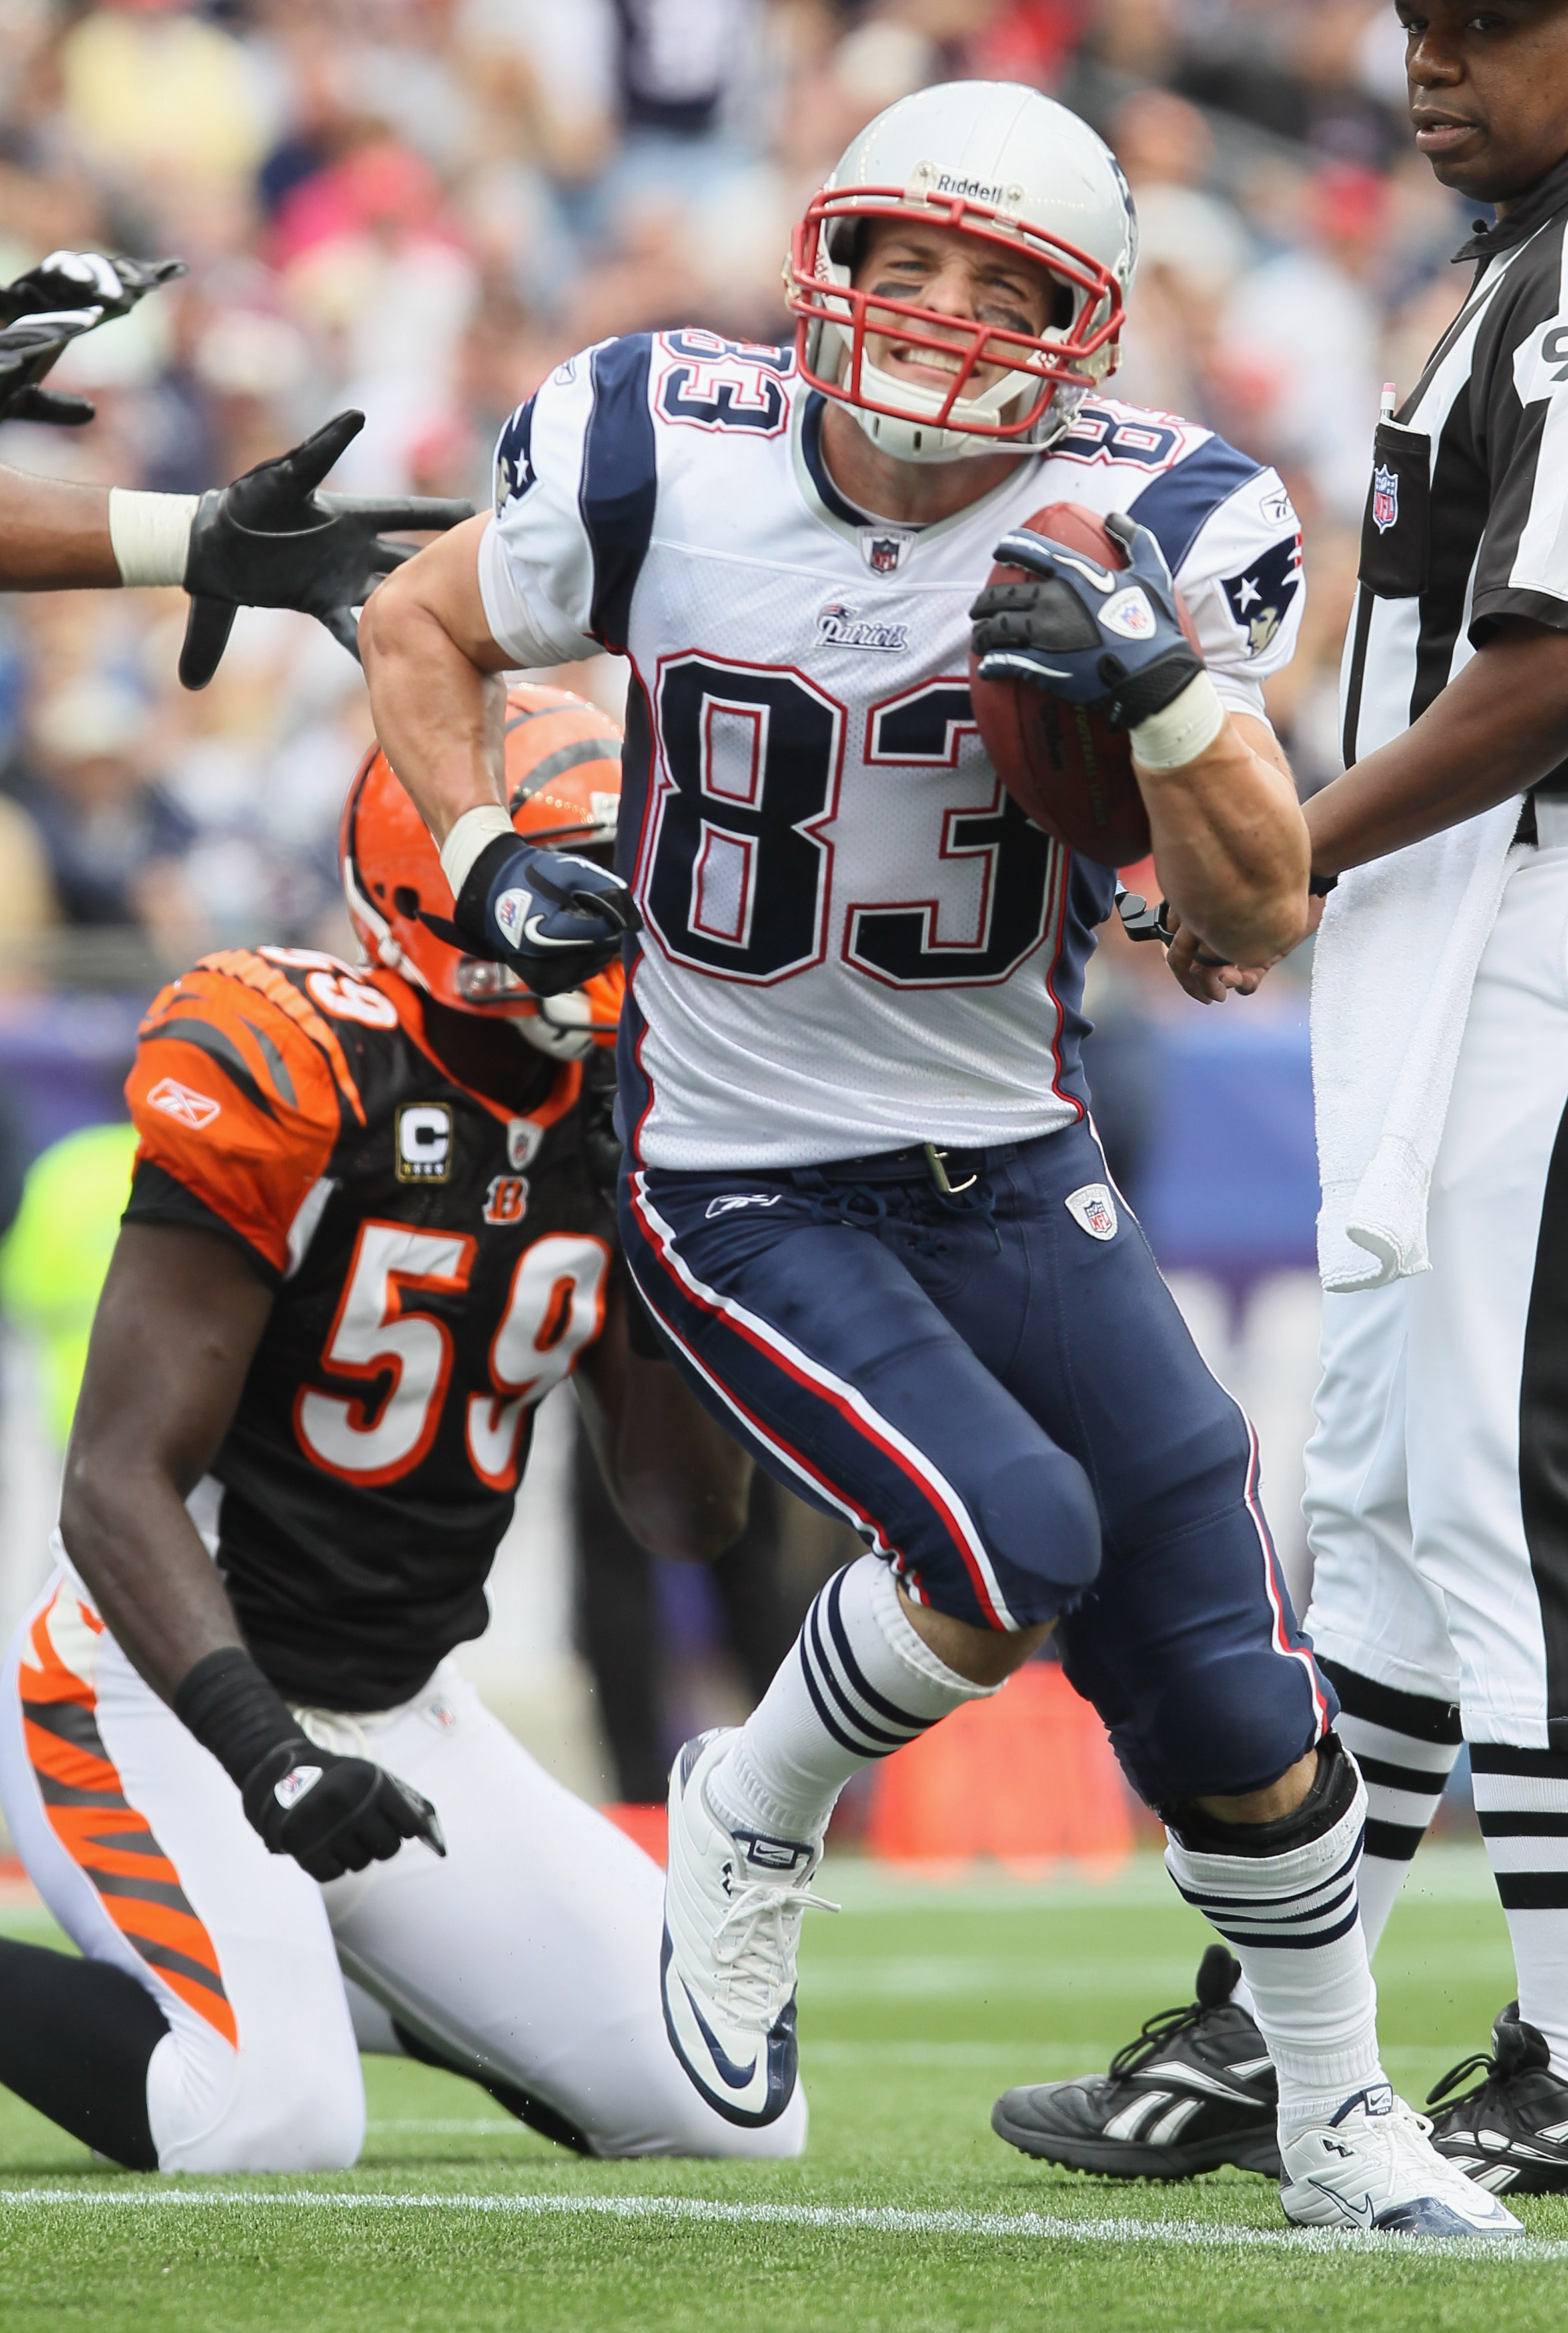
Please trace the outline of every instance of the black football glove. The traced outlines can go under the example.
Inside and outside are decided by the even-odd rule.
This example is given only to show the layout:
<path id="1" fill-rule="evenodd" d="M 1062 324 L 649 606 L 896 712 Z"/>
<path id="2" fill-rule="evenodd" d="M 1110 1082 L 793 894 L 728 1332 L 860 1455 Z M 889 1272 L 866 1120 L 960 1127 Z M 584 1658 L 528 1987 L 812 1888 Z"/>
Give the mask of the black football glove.
<path id="1" fill-rule="evenodd" d="M 184 584 L 192 598 L 178 670 L 186 689 L 206 687 L 221 659 L 237 609 L 243 605 L 292 608 L 314 615 L 357 659 L 359 654 L 353 609 L 362 606 L 384 574 L 414 555 L 416 546 L 380 539 L 390 531 L 443 532 L 474 515 L 467 501 L 415 497 L 381 500 L 317 493 L 319 485 L 364 425 L 364 414 L 346 410 L 284 455 L 261 464 L 225 487 L 203 494 L 192 527 Z"/>
<path id="2" fill-rule="evenodd" d="M 1122 513 L 1106 517 L 1105 529 L 1128 554 L 1125 570 L 1110 570 L 1079 552 L 1025 528 L 1009 533 L 995 548 L 998 562 L 1025 568 L 1031 581 L 987 586 L 971 606 L 972 644 L 982 679 L 1022 678 L 1075 703 L 1103 707 L 1114 725 L 1133 727 L 1171 704 L 1204 667 L 1178 619 L 1171 574 L 1154 534 Z"/>
<path id="3" fill-rule="evenodd" d="M 45 389 L 38 385 L 72 337 L 126 312 L 148 291 L 186 272 L 184 263 L 175 259 L 148 263 L 59 250 L 0 290 L 0 418 L 33 421 L 57 426 L 81 426 L 95 418 L 95 408 L 90 399 L 70 392 Z"/>
<path id="4" fill-rule="evenodd" d="M 628 888 L 621 879 L 585 859 L 499 835 L 479 854 L 454 905 L 454 923 L 425 913 L 421 917 L 434 932 L 466 951 L 505 963 L 519 974 L 536 995 L 545 998 L 580 985 L 613 959 L 624 936 L 640 928 L 641 919 Z"/>
<path id="5" fill-rule="evenodd" d="M 126 314 L 147 293 L 188 272 L 178 258 L 148 262 L 61 249 L 0 289 L 0 325 L 36 313 L 98 306 L 104 320 Z"/>
<path id="6" fill-rule="evenodd" d="M 420 1838 L 440 1857 L 445 1854 L 445 1840 L 435 1808 L 421 1793 L 369 1761 L 326 1751 L 301 1734 L 293 1742 L 276 1744 L 255 1766 L 241 1789 L 244 1813 L 272 1853 L 291 1855 L 311 1877 L 323 1883 L 396 1856 L 406 1839 Z"/>
<path id="7" fill-rule="evenodd" d="M 72 340 L 102 322 L 102 310 L 93 307 L 35 314 L 0 328 L 0 419 L 33 421 L 60 426 L 79 426 L 94 418 L 95 408 L 87 398 L 38 386 Z"/>

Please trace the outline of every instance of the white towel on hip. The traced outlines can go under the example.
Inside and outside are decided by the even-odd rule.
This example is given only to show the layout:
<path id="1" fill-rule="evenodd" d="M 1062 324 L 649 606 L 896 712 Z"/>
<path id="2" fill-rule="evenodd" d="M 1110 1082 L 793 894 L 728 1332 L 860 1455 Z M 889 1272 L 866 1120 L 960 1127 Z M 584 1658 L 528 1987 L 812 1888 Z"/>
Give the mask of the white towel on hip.
<path id="1" fill-rule="evenodd" d="M 1521 806 L 1518 798 L 1344 875 L 1327 902 L 1315 952 L 1311 1012 L 1312 1057 L 1323 1201 L 1318 1222 L 1319 1266 L 1328 1291 L 1368 1289 L 1429 1269 L 1426 1235 L 1429 1193 L 1476 974 L 1509 874 L 1529 846 L 1513 846 Z"/>

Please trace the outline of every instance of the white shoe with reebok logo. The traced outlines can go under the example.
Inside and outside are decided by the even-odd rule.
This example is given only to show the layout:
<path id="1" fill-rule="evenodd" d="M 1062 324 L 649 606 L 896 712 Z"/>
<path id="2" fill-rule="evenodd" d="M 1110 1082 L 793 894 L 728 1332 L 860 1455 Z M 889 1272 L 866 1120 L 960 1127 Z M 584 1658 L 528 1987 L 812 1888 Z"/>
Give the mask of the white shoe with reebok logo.
<path id="1" fill-rule="evenodd" d="M 1477 2186 L 1429 2144 L 1431 2125 L 1383 2084 L 1347 2098 L 1330 2122 L 1312 2126 L 1282 2146 L 1281 2203 L 1286 2217 L 1298 2225 L 1447 2239 L 1502 2237 L 1523 2233 L 1521 2223 L 1493 2195 Z"/>
<path id="2" fill-rule="evenodd" d="M 739 2126 L 760 2127 L 773 2122 L 789 2105 L 797 2079 L 796 1963 L 801 1916 L 808 1907 L 837 1909 L 811 1893 L 809 1884 L 821 1859 L 821 1844 L 729 1831 L 709 1807 L 704 1784 L 734 1740 L 734 1729 L 717 1729 L 685 1743 L 671 1769 L 668 1808 L 668 1859 L 660 1983 L 665 2023 L 672 2047 L 694 2085 L 722 2116 Z"/>

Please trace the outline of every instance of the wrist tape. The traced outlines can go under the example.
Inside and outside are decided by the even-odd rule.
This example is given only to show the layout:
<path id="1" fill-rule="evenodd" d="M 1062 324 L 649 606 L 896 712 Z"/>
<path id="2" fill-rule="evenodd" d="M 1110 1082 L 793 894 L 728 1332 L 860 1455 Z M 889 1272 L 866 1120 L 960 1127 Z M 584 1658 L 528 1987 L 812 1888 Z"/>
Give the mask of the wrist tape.
<path id="1" fill-rule="evenodd" d="M 122 583 L 127 586 L 165 586 L 184 583 L 192 526 L 200 497 L 111 488 L 109 494 L 109 526 L 111 546 Z"/>
<path id="2" fill-rule="evenodd" d="M 234 1646 L 212 1653 L 195 1665 L 177 1687 L 171 1702 L 175 1714 L 195 1738 L 218 1760 L 240 1790 L 264 1757 L 281 1747 L 307 1744 L 301 1727 L 277 1691 L 248 1653 Z"/>
<path id="3" fill-rule="evenodd" d="M 459 897 L 476 860 L 486 848 L 497 839 L 518 840 L 509 814 L 500 804 L 492 802 L 469 809 L 455 821 L 440 850 L 440 861 L 454 899 Z"/>
<path id="4" fill-rule="evenodd" d="M 1216 741 L 1229 718 L 1208 671 L 1200 671 L 1171 704 L 1132 727 L 1129 734 L 1134 762 L 1151 770 L 1176 768 L 1192 761 Z"/>

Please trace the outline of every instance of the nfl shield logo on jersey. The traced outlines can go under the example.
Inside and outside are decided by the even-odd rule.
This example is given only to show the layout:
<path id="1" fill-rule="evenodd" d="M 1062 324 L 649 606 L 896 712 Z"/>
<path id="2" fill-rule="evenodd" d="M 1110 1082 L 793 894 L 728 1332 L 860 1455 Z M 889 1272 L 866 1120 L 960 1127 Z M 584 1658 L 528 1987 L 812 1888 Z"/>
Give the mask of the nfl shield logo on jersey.
<path id="1" fill-rule="evenodd" d="M 890 575 L 896 572 L 916 536 L 913 531 L 902 531 L 887 528 L 861 527 L 856 533 L 865 564 L 875 573 Z"/>
<path id="2" fill-rule="evenodd" d="M 1380 533 L 1384 533 L 1396 523 L 1398 515 L 1398 475 L 1386 466 L 1379 466 L 1374 473 L 1372 510 L 1373 521 Z"/>
<path id="3" fill-rule="evenodd" d="M 1066 1197 L 1064 1204 L 1076 1221 L 1094 1239 L 1106 1243 L 1116 1235 L 1118 1218 L 1111 1191 L 1104 1183 L 1095 1183 L 1079 1188 Z"/>

